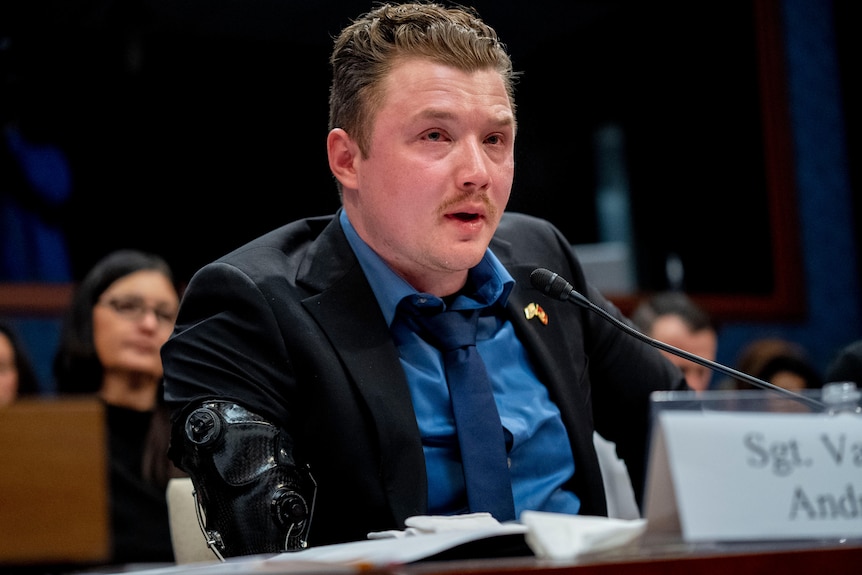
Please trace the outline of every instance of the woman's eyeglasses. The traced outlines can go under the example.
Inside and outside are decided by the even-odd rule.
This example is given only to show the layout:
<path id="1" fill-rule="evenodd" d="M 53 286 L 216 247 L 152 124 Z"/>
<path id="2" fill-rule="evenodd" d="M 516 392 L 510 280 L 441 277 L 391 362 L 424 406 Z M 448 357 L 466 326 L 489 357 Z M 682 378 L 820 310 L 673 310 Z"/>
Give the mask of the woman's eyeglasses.
<path id="1" fill-rule="evenodd" d="M 100 301 L 99 304 L 107 306 L 114 310 L 118 315 L 133 321 L 137 321 L 144 317 L 148 312 L 152 312 L 156 317 L 160 325 L 173 325 L 176 319 L 176 311 L 162 307 L 152 307 L 145 304 L 144 301 L 138 298 L 113 298 L 105 301 Z"/>

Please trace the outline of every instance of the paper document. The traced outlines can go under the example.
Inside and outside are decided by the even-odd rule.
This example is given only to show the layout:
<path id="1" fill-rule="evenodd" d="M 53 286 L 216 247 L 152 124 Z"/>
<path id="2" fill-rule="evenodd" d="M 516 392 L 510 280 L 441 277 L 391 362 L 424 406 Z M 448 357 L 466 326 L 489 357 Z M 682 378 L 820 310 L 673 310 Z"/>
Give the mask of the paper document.
<path id="1" fill-rule="evenodd" d="M 394 538 L 385 538 L 316 547 L 301 551 L 280 554 L 270 559 L 272 563 L 302 561 L 314 561 L 355 565 L 362 568 L 411 563 L 472 542 L 505 535 L 526 533 L 527 527 L 521 524 L 501 524 L 497 526 L 478 530 L 456 530 Z"/>
<path id="2" fill-rule="evenodd" d="M 412 563 L 423 560 L 440 560 L 524 556 L 534 555 L 540 558 L 572 558 L 581 554 L 629 544 L 638 538 L 645 525 L 644 520 L 624 520 L 548 513 L 524 512 L 521 523 L 499 523 L 492 519 L 488 521 L 479 514 L 452 517 L 418 516 L 409 518 L 405 531 L 379 532 L 367 540 L 313 547 L 300 551 L 266 555 L 230 558 L 221 563 L 194 563 L 150 570 L 137 571 L 135 575 L 195 575 L 316 574 L 321 573 L 348 574 Z"/>

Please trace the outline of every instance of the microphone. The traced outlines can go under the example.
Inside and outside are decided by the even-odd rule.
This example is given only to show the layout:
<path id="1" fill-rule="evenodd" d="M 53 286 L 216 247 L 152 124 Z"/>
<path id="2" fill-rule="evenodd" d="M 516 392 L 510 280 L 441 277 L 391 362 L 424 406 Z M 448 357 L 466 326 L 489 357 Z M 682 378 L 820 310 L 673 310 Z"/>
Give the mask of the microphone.
<path id="1" fill-rule="evenodd" d="M 775 391 L 802 402 L 821 409 L 826 405 L 815 399 L 807 397 L 753 376 L 688 352 L 650 337 L 618 319 L 602 308 L 590 301 L 587 297 L 576 291 L 570 283 L 556 273 L 543 268 L 538 268 L 531 272 L 530 279 L 533 287 L 554 299 L 567 300 L 598 314 L 618 328 L 638 339 L 652 346 L 711 369 L 747 382 L 759 388 Z"/>

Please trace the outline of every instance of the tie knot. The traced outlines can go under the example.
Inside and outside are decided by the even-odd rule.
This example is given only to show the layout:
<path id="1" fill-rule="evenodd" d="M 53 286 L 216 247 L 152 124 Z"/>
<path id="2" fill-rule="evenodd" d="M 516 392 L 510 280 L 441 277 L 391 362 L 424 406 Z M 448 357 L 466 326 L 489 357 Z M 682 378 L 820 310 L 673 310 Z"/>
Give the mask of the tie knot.
<path id="1" fill-rule="evenodd" d="M 467 310 L 443 310 L 441 306 L 416 306 L 411 297 L 406 297 L 399 305 L 402 316 L 422 338 L 444 352 L 475 345 L 479 313 L 479 309 Z"/>

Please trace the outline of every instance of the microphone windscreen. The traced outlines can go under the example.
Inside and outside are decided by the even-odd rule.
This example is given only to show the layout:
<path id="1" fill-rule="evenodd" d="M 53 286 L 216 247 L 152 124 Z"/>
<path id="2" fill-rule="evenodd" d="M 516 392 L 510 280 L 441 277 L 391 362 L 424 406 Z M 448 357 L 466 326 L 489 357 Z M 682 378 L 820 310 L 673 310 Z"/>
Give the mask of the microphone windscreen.
<path id="1" fill-rule="evenodd" d="M 563 278 L 556 273 L 544 268 L 537 268 L 532 272 L 530 277 L 533 287 L 545 293 L 550 297 L 562 300 L 568 299 L 570 294 L 573 290 L 573 286 Z"/>

